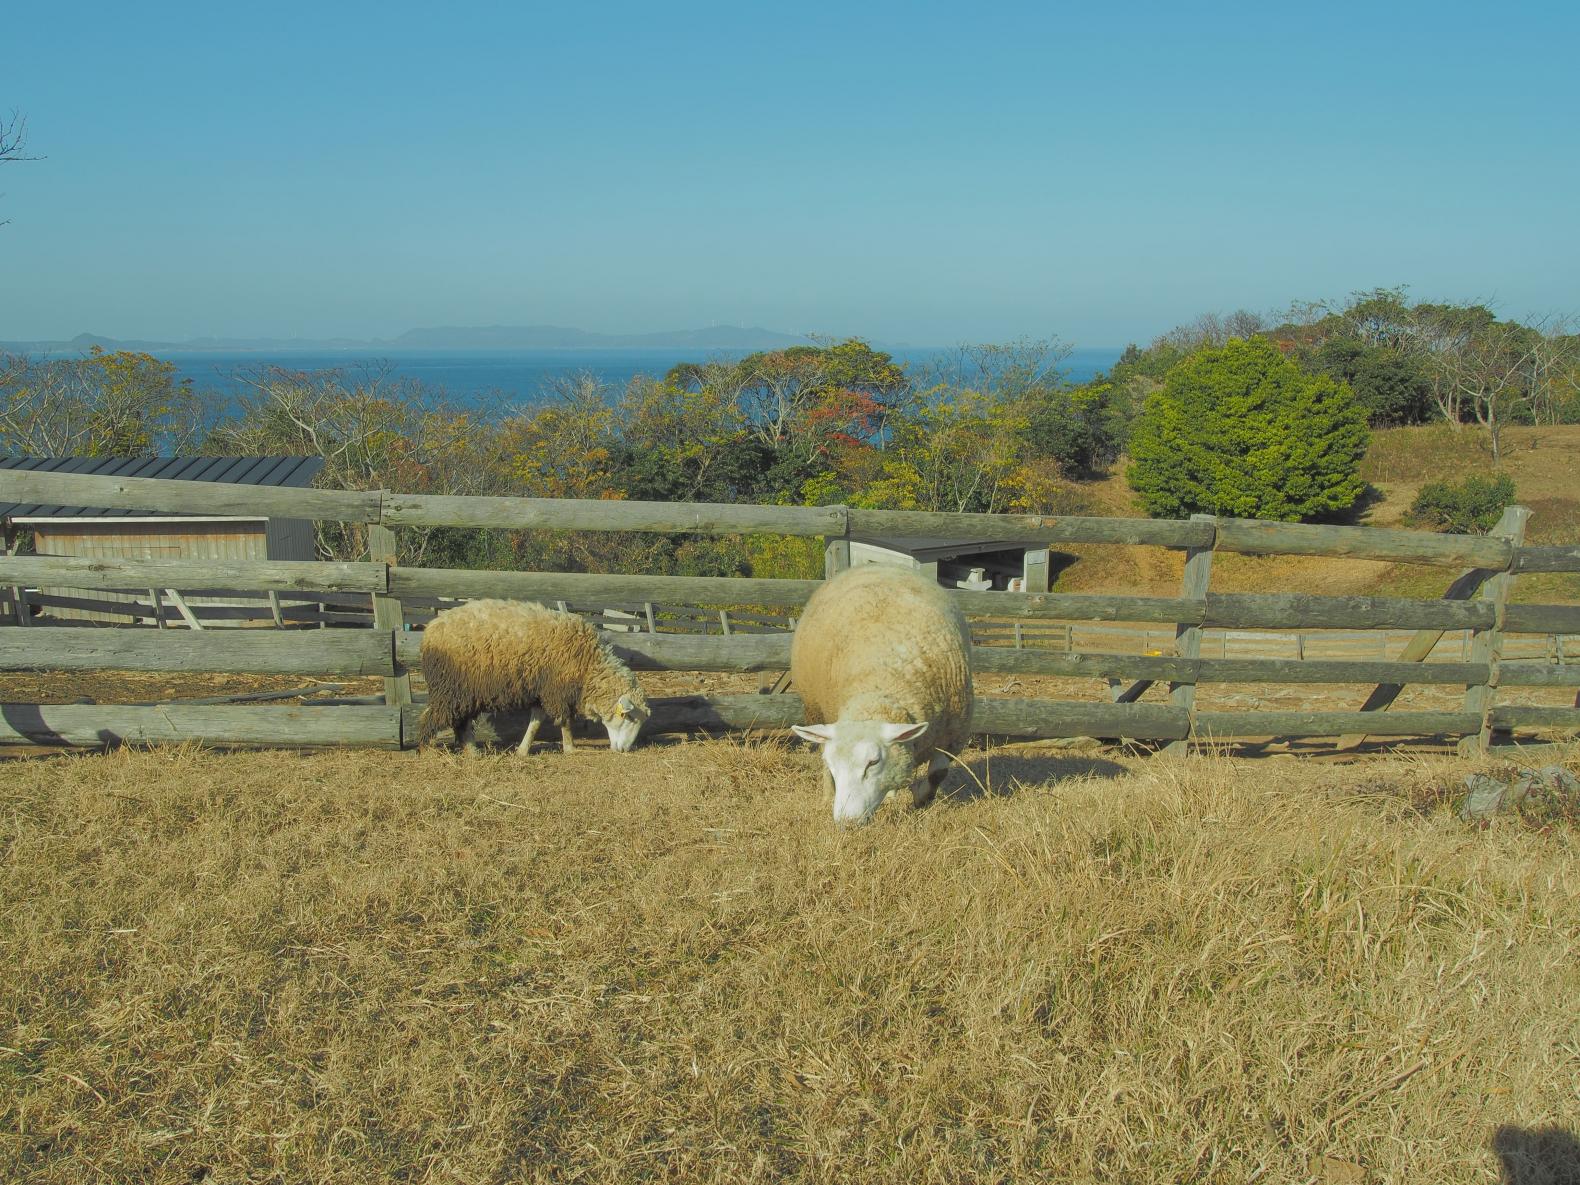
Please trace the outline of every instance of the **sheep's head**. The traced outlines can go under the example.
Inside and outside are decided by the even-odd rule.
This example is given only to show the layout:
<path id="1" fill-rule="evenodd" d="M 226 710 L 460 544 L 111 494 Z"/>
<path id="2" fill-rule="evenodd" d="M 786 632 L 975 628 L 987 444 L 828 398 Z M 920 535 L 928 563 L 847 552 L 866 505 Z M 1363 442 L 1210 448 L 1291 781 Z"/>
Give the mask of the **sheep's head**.
<path id="1" fill-rule="evenodd" d="M 609 735 L 611 749 L 616 752 L 626 752 L 632 749 L 642 726 L 650 715 L 650 710 L 640 692 L 623 694 L 616 703 L 610 714 L 601 719 Z"/>
<path id="2" fill-rule="evenodd" d="M 930 727 L 927 721 L 916 724 L 844 720 L 831 724 L 792 726 L 798 736 L 822 747 L 822 756 L 834 783 L 833 817 L 837 823 L 864 823 L 872 817 L 888 793 L 908 787 L 916 764 L 911 745 Z"/>

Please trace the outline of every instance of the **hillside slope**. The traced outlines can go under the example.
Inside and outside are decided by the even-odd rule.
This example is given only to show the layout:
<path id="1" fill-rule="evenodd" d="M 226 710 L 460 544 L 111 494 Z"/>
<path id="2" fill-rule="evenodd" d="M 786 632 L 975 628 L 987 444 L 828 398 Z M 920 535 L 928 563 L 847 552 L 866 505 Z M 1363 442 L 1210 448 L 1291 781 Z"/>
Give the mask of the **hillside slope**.
<path id="1" fill-rule="evenodd" d="M 1457 431 L 1445 425 L 1378 430 L 1361 470 L 1375 494 L 1353 520 L 1360 525 L 1399 528 L 1418 491 L 1430 481 L 1496 473 L 1484 432 L 1468 427 Z M 1322 591 L 1334 595 L 1431 596 L 1441 592 L 1452 576 L 1439 568 L 1346 559 L 1220 555 L 1214 561 L 1213 588 L 1222 592 Z M 1503 469 L 1514 478 L 1519 502 L 1533 511 L 1526 541 L 1541 544 L 1580 543 L 1580 485 L 1573 468 L 1580 455 L 1580 424 L 1554 427 L 1506 429 Z M 1163 549 L 1107 546 L 1072 546 L 1061 551 L 1063 567 L 1055 557 L 1059 592 L 1127 591 L 1140 595 L 1168 596 L 1177 594 L 1183 571 L 1183 555 Z M 1128 461 L 1122 458 L 1108 478 L 1082 487 L 1092 515 L 1143 517 L 1143 512 L 1123 476 Z M 1523 576 L 1515 585 L 1516 601 L 1580 601 L 1580 576 Z"/>

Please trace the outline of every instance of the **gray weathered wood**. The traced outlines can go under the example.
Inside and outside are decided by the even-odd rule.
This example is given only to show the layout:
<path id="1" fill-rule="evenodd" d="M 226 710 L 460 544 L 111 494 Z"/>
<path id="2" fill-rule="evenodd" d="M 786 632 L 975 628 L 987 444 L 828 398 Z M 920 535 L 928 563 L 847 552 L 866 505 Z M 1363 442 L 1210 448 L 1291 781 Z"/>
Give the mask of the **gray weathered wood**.
<path id="1" fill-rule="evenodd" d="M 1212 528 L 1181 520 L 1141 519 L 874 510 L 851 508 L 848 512 L 853 536 L 951 538 L 1030 543 L 1042 546 L 1059 543 L 1099 543 L 1150 545 L 1180 548 L 1211 545 Z"/>
<path id="2" fill-rule="evenodd" d="M 1513 571 L 1521 574 L 1531 572 L 1580 572 L 1580 546 L 1523 546 L 1516 549 Z"/>
<path id="3" fill-rule="evenodd" d="M 229 590 L 303 592 L 383 592 L 387 578 L 384 566 L 370 563 L 188 559 L 141 560 L 97 557 L 21 556 L 0 558 L 0 582 L 91 589 L 120 589 L 144 591 L 151 587 L 176 588 L 186 592 Z"/>
<path id="4" fill-rule="evenodd" d="M 1209 592 L 1213 551 L 1210 543 L 1203 547 L 1195 547 L 1187 550 L 1183 576 L 1182 597 L 1189 602 L 1205 601 Z M 1199 624 L 1181 622 L 1176 627 L 1175 652 L 1178 657 L 1191 661 L 1200 659 L 1203 631 Z M 1170 700 L 1174 707 L 1185 713 L 1188 722 L 1194 715 L 1196 690 L 1194 679 L 1172 681 L 1170 685 Z M 1186 736 L 1170 743 L 1165 751 L 1178 755 L 1188 751 L 1190 735 L 1188 731 Z M 1194 513 L 1192 521 L 1214 525 L 1213 516 Z"/>
<path id="5" fill-rule="evenodd" d="M 1503 628 L 1507 633 L 1553 634 L 1565 634 L 1580 633 L 1580 606 L 1571 605 L 1510 603 L 1506 606 Z"/>
<path id="6" fill-rule="evenodd" d="M 1580 730 L 1580 708 L 1570 707 L 1551 707 L 1520 705 L 1495 705 L 1487 711 L 1493 726 L 1507 728 L 1520 726 Z"/>
<path id="7" fill-rule="evenodd" d="M 1580 686 L 1580 664 L 1566 663 L 1550 663 L 1526 661 L 1502 661 L 1500 665 L 1500 686 L 1542 686 L 1555 687 Z"/>
<path id="8" fill-rule="evenodd" d="M 851 557 L 850 540 L 843 538 L 831 538 L 825 538 L 824 561 L 824 578 L 828 579 L 851 566 Z"/>
<path id="9" fill-rule="evenodd" d="M 1486 568 L 1472 568 L 1461 573 L 1446 590 L 1443 599 L 1450 601 L 1465 601 L 1475 596 L 1488 579 L 1497 574 L 1495 570 Z M 1398 658 L 1403 662 L 1425 662 L 1447 631 L 1439 629 L 1418 631 L 1407 643 Z M 1403 692 L 1406 681 L 1382 683 L 1375 687 L 1361 707 L 1362 711 L 1385 711 Z M 1506 508 L 1495 527 L 1495 532 L 1507 538 L 1518 520 L 1512 508 Z M 1358 734 L 1341 738 L 1336 747 L 1341 750 L 1354 748 L 1364 741 L 1365 736 Z M 1484 672 L 1479 679 L 1467 681 L 1483 682 L 1490 676 Z"/>
<path id="10" fill-rule="evenodd" d="M 1508 567 L 1513 555 L 1513 546 L 1505 539 L 1364 527 L 1327 526 L 1219 518 L 1215 545 L 1219 550 L 1250 554 L 1271 554 L 1346 557 L 1434 565 L 1479 567 L 1502 570 Z"/>
<path id="11" fill-rule="evenodd" d="M 1038 737 L 1114 736 L 1138 739 L 1172 739 L 1186 735 L 1187 717 L 1173 707 L 1145 705 L 1113 705 L 1040 700 L 978 697 L 974 708 L 973 729 L 980 734 Z M 658 697 L 649 700 L 654 715 L 643 728 L 646 735 L 697 730 L 719 731 L 752 728 L 785 728 L 804 719 L 800 698 L 792 693 L 770 695 L 746 695 Z M 408 709 L 406 736 L 415 737 L 418 707 Z M 499 731 L 508 734 L 525 721 L 508 716 Z"/>
<path id="12" fill-rule="evenodd" d="M 1485 603 L 1360 596 L 1321 596 L 1306 594 L 1215 594 L 1208 594 L 1205 619 L 1206 626 L 1230 628 L 1379 629 L 1385 628 L 1434 629 L 1489 628 L 1492 624 L 1493 608 Z"/>
<path id="13" fill-rule="evenodd" d="M 116 670 L 266 674 L 385 675 L 393 674 L 391 635 L 387 632 L 344 630 L 321 632 L 261 630 L 205 631 L 201 638 L 188 631 L 161 633 L 157 630 L 57 626 L 33 628 L 27 632 L 0 630 L 0 670 Z"/>
<path id="14" fill-rule="evenodd" d="M 1479 602 L 1493 609 L 1493 623 L 1476 633 L 1472 640 L 1471 660 L 1489 664 L 1487 680 L 1467 688 L 1464 700 L 1464 711 L 1476 713 L 1480 718 L 1474 736 L 1466 738 L 1462 745 L 1485 753 L 1490 744 L 1493 727 L 1492 714 L 1499 680 L 1507 607 L 1516 577 L 1512 571 L 1497 573 L 1484 584 L 1478 596 Z M 1525 527 L 1530 515 L 1529 509 L 1511 505 L 1505 509 L 1494 530 L 1511 548 L 1511 563 L 1514 548 L 1523 543 Z"/>
<path id="15" fill-rule="evenodd" d="M 583 608 L 610 602 L 646 601 L 705 604 L 801 605 L 822 581 L 591 574 L 581 573 L 506 572 L 398 567 L 390 572 L 390 591 L 397 596 L 496 597 L 547 602 L 562 599 Z"/>
<path id="16" fill-rule="evenodd" d="M 68 705 L 42 705 L 0 703 L 0 744 L 22 744 L 46 746 L 111 747 L 123 744 L 160 744 L 194 742 L 217 745 L 288 747 L 348 746 L 398 748 L 401 742 L 400 708 L 377 707 L 192 705 L 132 706 L 108 704 Z"/>
<path id="17" fill-rule="evenodd" d="M 1369 735 L 1382 736 L 1450 735 L 1459 736 L 1474 732 L 1480 723 L 1480 714 L 1472 712 L 1433 711 L 1371 713 L 1343 712 L 1256 711 L 1252 712 L 1197 712 L 1195 721 L 1197 734 L 1204 738 L 1303 737 L 1337 737 L 1364 729 Z"/>
<path id="18" fill-rule="evenodd" d="M 201 631 L 205 628 L 179 591 L 173 588 L 169 588 L 164 591 L 187 624 L 189 628 L 195 631 Z"/>
<path id="19" fill-rule="evenodd" d="M 367 526 L 368 561 L 391 570 L 397 563 L 397 540 L 394 532 L 388 527 L 374 523 Z M 403 607 L 400 598 L 375 591 L 372 597 L 374 630 L 389 632 L 392 636 L 403 631 Z M 412 702 L 410 674 L 401 666 L 384 680 L 385 704 L 402 707 Z"/>
<path id="20" fill-rule="evenodd" d="M 338 491 L 175 480 L 101 476 L 6 469 L 0 471 L 0 502 L 32 503 L 154 511 L 200 516 L 283 517 L 317 520 L 364 522 L 380 520 L 381 491 Z"/>
<path id="21" fill-rule="evenodd" d="M 383 523 L 404 525 L 684 533 L 770 533 L 803 536 L 844 535 L 846 513 L 842 507 L 803 507 L 642 501 L 440 496 L 439 495 L 385 494 Z"/>

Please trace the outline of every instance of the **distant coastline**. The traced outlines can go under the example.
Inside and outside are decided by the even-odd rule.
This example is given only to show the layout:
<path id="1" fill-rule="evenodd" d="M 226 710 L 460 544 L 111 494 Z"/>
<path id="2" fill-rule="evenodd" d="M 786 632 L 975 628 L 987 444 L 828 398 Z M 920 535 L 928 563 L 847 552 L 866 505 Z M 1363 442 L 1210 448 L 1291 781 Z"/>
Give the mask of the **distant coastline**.
<path id="1" fill-rule="evenodd" d="M 413 350 L 525 350 L 616 349 L 661 350 L 676 349 L 754 351 L 813 344 L 812 338 L 755 327 L 720 326 L 642 334 L 609 334 L 548 325 L 431 327 L 407 330 L 393 339 L 201 338 L 180 342 L 111 338 L 85 332 L 67 340 L 0 341 L 0 349 L 16 353 L 81 353 L 96 346 L 108 351 L 129 350 L 151 353 L 359 353 Z"/>

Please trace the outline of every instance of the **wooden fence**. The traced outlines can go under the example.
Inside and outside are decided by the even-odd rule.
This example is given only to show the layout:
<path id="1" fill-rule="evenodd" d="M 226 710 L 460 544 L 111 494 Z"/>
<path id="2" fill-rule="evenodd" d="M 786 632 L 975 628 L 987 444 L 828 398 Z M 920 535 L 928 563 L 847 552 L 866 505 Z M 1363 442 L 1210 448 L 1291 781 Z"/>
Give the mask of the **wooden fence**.
<path id="1" fill-rule="evenodd" d="M 30 587 L 146 590 L 149 618 L 188 629 L 151 630 L 42 626 L 23 609 L 0 634 L 0 670 L 147 670 L 384 677 L 383 704 L 287 705 L 172 704 L 152 706 L 0 704 L 0 743 L 87 745 L 196 739 L 213 744 L 408 746 L 416 730 L 410 683 L 421 635 L 411 631 L 444 603 L 483 595 L 533 599 L 609 616 L 612 644 L 634 667 L 647 670 L 780 672 L 788 665 L 789 635 L 774 624 L 798 611 L 819 581 L 433 569 L 396 563 L 395 527 L 460 526 L 713 534 L 762 532 L 824 538 L 835 567 L 853 535 L 990 537 L 1038 544 L 1091 543 L 1163 546 L 1186 553 L 1181 597 L 957 591 L 951 594 L 993 643 L 1019 632 L 1019 644 L 978 645 L 974 658 L 980 671 L 1108 679 L 1112 702 L 982 697 L 976 708 L 980 732 L 1025 737 L 1096 736 L 1162 741 L 1177 749 L 1194 740 L 1280 737 L 1457 736 L 1480 748 L 1512 729 L 1580 729 L 1580 708 L 1498 704 L 1499 687 L 1580 687 L 1580 668 L 1563 638 L 1580 634 L 1580 605 L 1512 603 L 1509 589 L 1521 572 L 1580 572 L 1580 547 L 1524 547 L 1525 510 L 1513 507 L 1488 537 L 1227 519 L 1145 520 L 923 513 L 817 508 L 452 497 L 248 487 L 0 470 L 0 500 L 216 514 L 238 512 L 367 524 L 370 558 L 362 562 L 125 560 L 0 556 L 0 584 L 15 605 Z M 1211 592 L 1212 557 L 1219 551 L 1363 558 L 1438 566 L 1457 571 L 1443 598 L 1431 599 Z M 1195 689 L 1206 683 L 1369 684 L 1375 688 L 1357 711 L 1199 711 Z M 651 729 L 782 727 L 801 718 L 798 698 L 787 694 L 656 699 Z M 283 610 L 263 625 L 289 625 L 283 607 L 317 606 L 318 619 L 296 623 L 360 626 L 341 630 L 204 630 L 180 611 L 186 594 L 239 589 Z M 1453 711 L 1385 711 L 1407 683 L 1463 687 L 1464 701 Z M 1335 630 L 1383 637 L 1374 657 L 1316 657 L 1298 638 Z M 1082 650 L 1075 640 L 1087 628 L 1147 630 L 1165 653 Z M 1228 640 L 1252 636 L 1297 638 L 1289 657 L 1245 657 Z M 719 620 L 718 633 L 663 628 L 642 606 L 661 606 L 671 619 Z M 1065 640 L 1062 648 L 1025 643 L 1051 623 Z M 1134 702 L 1154 683 L 1168 683 L 1168 703 Z M 1451 634 L 1463 638 L 1452 657 L 1425 662 Z M 1539 635 L 1537 647 L 1515 658 L 1514 635 Z M 1386 643 L 1392 631 L 1410 631 L 1397 650 Z"/>

